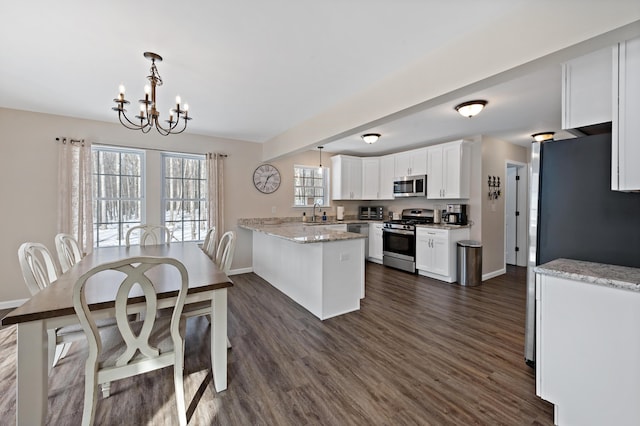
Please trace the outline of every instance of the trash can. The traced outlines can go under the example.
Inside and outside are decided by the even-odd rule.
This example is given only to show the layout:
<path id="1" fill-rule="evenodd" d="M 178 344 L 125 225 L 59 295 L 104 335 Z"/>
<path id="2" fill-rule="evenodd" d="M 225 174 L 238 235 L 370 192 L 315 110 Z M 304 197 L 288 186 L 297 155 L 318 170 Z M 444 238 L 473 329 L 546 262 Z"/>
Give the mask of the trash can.
<path id="1" fill-rule="evenodd" d="M 457 243 L 457 281 L 460 285 L 467 286 L 476 286 L 482 284 L 482 247 L 481 242 L 469 240 L 464 240 Z"/>

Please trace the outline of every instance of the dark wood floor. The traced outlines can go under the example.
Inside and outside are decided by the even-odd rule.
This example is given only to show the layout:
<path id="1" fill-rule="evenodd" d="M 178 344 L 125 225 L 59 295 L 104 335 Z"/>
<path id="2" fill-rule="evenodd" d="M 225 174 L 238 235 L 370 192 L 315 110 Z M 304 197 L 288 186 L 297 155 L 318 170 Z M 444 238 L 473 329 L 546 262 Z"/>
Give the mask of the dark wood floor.
<path id="1" fill-rule="evenodd" d="M 214 391 L 209 366 L 207 321 L 203 318 L 189 319 L 185 378 L 189 423 L 196 425 L 553 425 L 553 406 L 536 397 L 533 370 L 524 363 L 523 352 L 525 308 L 525 268 L 510 267 L 506 275 L 486 281 L 479 287 L 463 287 L 409 274 L 374 264 L 366 264 L 366 296 L 359 311 L 321 322 L 254 274 L 232 276 L 236 286 L 229 291 L 229 336 L 233 346 L 229 353 L 228 370 L 228 390 L 219 394 Z M 111 397 L 98 402 L 96 425 L 174 425 L 176 421 L 171 368 L 114 383 Z M 57 366 L 50 377 L 48 425 L 74 425 L 80 423 L 83 400 L 83 363 L 86 356 L 86 344 L 76 342 L 70 352 Z M 0 332 L 0 424 L 15 424 L 15 326 Z"/>

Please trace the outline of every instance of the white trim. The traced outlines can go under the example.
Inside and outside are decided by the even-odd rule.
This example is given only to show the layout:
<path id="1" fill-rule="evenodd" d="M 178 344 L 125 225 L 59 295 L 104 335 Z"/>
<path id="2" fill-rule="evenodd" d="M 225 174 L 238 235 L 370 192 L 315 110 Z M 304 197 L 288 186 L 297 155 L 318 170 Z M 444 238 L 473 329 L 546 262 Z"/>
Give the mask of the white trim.
<path id="1" fill-rule="evenodd" d="M 252 267 L 249 267 L 247 268 L 233 269 L 228 272 L 230 273 L 226 274 L 230 276 L 232 275 L 236 275 L 241 274 L 254 272 Z"/>
<path id="2" fill-rule="evenodd" d="M 5 309 L 16 308 L 20 306 L 25 303 L 28 299 L 29 298 L 25 299 L 21 299 L 5 301 L 0 301 L 0 309 Z"/>
<path id="3" fill-rule="evenodd" d="M 504 197 L 506 197 L 507 184 L 506 180 L 509 166 L 513 166 L 524 172 L 523 174 L 519 174 L 522 183 L 519 184 L 518 190 L 525 189 L 526 194 L 520 194 L 518 205 L 516 207 L 517 209 L 521 210 L 522 219 L 527 226 L 529 222 L 528 221 L 530 186 L 528 173 L 529 167 L 529 163 L 525 163 L 513 160 L 507 159 L 505 163 Z M 506 242 L 507 235 L 506 231 L 507 211 L 506 200 L 505 198 L 504 218 L 503 227 L 505 228 L 503 246 L 503 261 L 506 269 L 506 259 L 507 255 L 506 251 L 507 241 Z M 525 226 L 527 230 L 522 238 L 523 248 L 528 247 L 528 228 Z M 523 254 L 525 260 L 524 265 L 518 265 L 518 258 L 516 255 L 516 266 L 526 266 L 527 256 Z M 522 210 L 520 207 L 524 207 Z"/>
<path id="4" fill-rule="evenodd" d="M 506 268 L 502 268 L 502 269 L 487 273 L 482 275 L 482 281 L 483 281 L 502 275 L 506 274 Z"/>

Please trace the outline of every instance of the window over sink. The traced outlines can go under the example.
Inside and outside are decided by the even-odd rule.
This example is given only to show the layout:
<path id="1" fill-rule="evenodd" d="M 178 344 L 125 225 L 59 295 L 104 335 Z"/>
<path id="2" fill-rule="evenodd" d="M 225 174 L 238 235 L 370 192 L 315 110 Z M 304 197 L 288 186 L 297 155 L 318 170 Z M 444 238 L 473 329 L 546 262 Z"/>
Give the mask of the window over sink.
<path id="1" fill-rule="evenodd" d="M 319 205 L 325 207 L 329 207 L 329 169 L 324 167 L 296 165 L 294 165 L 294 207 L 310 207 L 317 203 Z"/>

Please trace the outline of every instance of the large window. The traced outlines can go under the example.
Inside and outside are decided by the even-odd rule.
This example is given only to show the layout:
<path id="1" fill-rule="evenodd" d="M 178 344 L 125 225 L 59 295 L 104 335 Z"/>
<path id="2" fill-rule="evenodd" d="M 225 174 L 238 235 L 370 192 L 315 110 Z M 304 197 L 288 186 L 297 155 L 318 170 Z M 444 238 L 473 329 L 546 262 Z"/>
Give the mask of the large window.
<path id="1" fill-rule="evenodd" d="M 163 222 L 173 233 L 173 239 L 181 241 L 203 240 L 208 227 L 207 216 L 206 162 L 204 156 L 169 153 L 164 153 L 162 157 L 163 169 Z"/>
<path id="2" fill-rule="evenodd" d="M 316 203 L 322 206 L 329 206 L 329 184 L 328 169 L 316 167 L 295 165 L 294 168 L 294 206 L 312 206 Z"/>
<path id="3" fill-rule="evenodd" d="M 144 205 L 144 151 L 119 148 L 98 147 L 94 146 L 92 150 L 92 154 L 94 233 L 94 244 L 98 247 L 123 245 L 127 230 L 131 227 L 140 224 L 144 215 L 143 209 Z"/>

